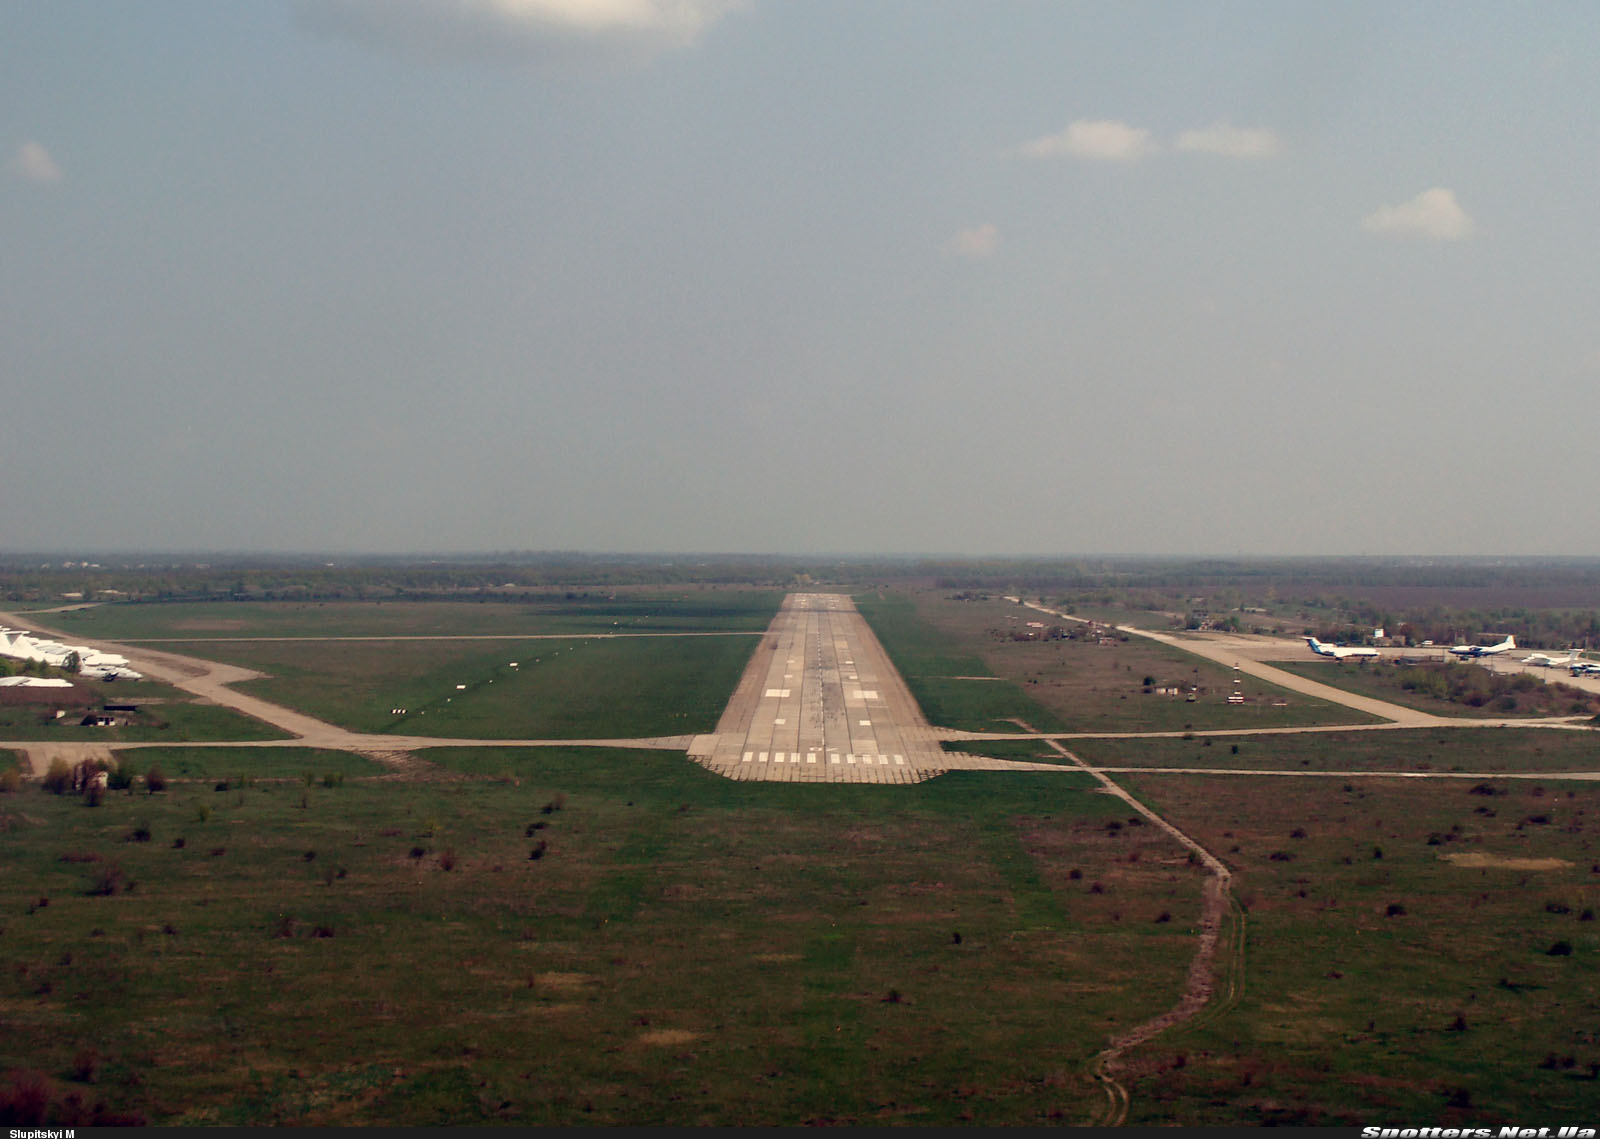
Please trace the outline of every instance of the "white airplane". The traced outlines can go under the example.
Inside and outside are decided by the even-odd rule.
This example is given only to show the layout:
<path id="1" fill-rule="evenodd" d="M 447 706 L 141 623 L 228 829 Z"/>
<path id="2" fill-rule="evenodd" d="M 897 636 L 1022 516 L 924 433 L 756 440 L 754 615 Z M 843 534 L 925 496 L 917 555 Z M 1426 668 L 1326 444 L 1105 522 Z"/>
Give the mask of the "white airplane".
<path id="1" fill-rule="evenodd" d="M 1588 661 L 1578 661 L 1570 666 L 1570 674 L 1575 677 L 1600 675 L 1600 663 Z"/>
<path id="2" fill-rule="evenodd" d="M 1464 658 L 1475 658 L 1498 655 L 1516 649 L 1514 637 L 1509 635 L 1501 642 L 1493 646 L 1470 645 L 1458 645 L 1446 650 L 1451 654 Z"/>
<path id="3" fill-rule="evenodd" d="M 1542 653 L 1534 653 L 1527 657 L 1521 659 L 1522 664 L 1550 668 L 1570 667 L 1581 661 L 1581 657 L 1576 650 L 1572 650 L 1566 658 L 1560 658 Z"/>
<path id="4" fill-rule="evenodd" d="M 1368 660 L 1378 658 L 1381 654 L 1376 648 L 1364 647 L 1348 647 L 1324 644 L 1314 637 L 1308 636 L 1304 639 L 1314 653 L 1342 661 L 1346 659 Z"/>

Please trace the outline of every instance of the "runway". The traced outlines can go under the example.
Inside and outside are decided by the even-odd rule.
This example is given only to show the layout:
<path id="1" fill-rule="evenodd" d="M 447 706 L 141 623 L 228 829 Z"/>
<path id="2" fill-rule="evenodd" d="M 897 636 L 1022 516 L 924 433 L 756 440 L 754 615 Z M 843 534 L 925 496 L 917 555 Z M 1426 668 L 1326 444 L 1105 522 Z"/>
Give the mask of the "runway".
<path id="1" fill-rule="evenodd" d="M 964 764 L 960 757 L 944 752 L 904 682 L 848 595 L 790 594 L 761 641 L 713 735 L 697 737 L 690 756 L 714 771 L 735 779 L 835 782 L 914 783 Z"/>

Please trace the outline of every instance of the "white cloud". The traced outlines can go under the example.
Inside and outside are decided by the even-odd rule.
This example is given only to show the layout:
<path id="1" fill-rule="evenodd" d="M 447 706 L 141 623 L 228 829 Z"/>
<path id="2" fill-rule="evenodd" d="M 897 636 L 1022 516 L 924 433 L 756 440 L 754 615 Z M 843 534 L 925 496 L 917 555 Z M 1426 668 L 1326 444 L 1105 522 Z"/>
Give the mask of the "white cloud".
<path id="1" fill-rule="evenodd" d="M 306 25 L 377 46 L 428 56 L 528 62 L 588 55 L 648 56 L 692 45 L 703 32 L 729 11 L 741 5 L 741 0 L 297 0 L 296 11 Z"/>
<path id="2" fill-rule="evenodd" d="M 31 140 L 20 145 L 11 162 L 14 171 L 25 179 L 36 183 L 47 184 L 60 181 L 63 176 L 62 170 L 42 144 Z"/>
<path id="3" fill-rule="evenodd" d="M 1226 122 L 1217 122 L 1208 127 L 1181 132 L 1177 142 L 1177 149 L 1181 151 L 1207 153 L 1228 157 L 1245 158 L 1266 157 L 1278 153 L 1281 142 L 1272 130 L 1264 128 L 1238 128 Z"/>
<path id="4" fill-rule="evenodd" d="M 1462 240 L 1470 237 L 1474 229 L 1473 220 L 1458 203 L 1452 190 L 1436 187 L 1427 190 L 1406 202 L 1394 205 L 1384 205 L 1362 220 L 1361 227 L 1368 232 L 1404 237 L 1415 237 L 1436 240 Z"/>
<path id="5" fill-rule="evenodd" d="M 1062 132 L 1030 140 L 1016 148 L 1017 153 L 1030 158 L 1049 158 L 1063 155 L 1091 160 L 1110 161 L 1134 161 L 1156 151 L 1158 147 L 1148 130 L 1114 120 L 1076 120 Z"/>
<path id="6" fill-rule="evenodd" d="M 1000 242 L 1000 234 L 998 229 L 993 223 L 985 223 L 975 227 L 958 231 L 943 246 L 946 252 L 972 259 L 984 259 L 992 256 L 997 252 Z"/>

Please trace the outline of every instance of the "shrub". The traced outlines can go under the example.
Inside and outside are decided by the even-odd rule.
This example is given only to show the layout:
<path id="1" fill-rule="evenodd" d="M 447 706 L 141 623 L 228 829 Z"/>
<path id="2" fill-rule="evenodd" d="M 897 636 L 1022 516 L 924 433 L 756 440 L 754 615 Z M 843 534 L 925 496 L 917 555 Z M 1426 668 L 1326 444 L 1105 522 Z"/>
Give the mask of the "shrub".
<path id="1" fill-rule="evenodd" d="M 447 871 L 452 871 L 455 867 L 457 859 L 453 848 L 447 848 L 439 854 L 439 865 L 442 870 Z"/>
<path id="2" fill-rule="evenodd" d="M 11 768 L 0 773 L 0 794 L 8 794 L 17 792 L 20 788 L 21 782 L 21 775 L 18 770 Z"/>
<path id="3" fill-rule="evenodd" d="M 1385 916 L 1390 917 L 1405 916 L 1407 911 L 1404 905 L 1398 902 L 1388 903 L 1385 912 Z"/>
<path id="4" fill-rule="evenodd" d="M 111 790 L 130 790 L 137 773 L 130 767 L 117 766 L 109 769 L 106 774 L 106 789 Z"/>
<path id="5" fill-rule="evenodd" d="M 167 781 L 164 771 L 157 765 L 152 765 L 145 777 L 145 785 L 147 793 L 151 794 L 164 791 L 167 785 Z"/>
<path id="6" fill-rule="evenodd" d="M 43 789 L 51 794 L 62 795 L 73 789 L 73 777 L 72 770 L 65 760 L 58 757 L 52 760 L 42 782 Z"/>
<path id="7" fill-rule="evenodd" d="M 105 787 L 100 782 L 92 780 L 84 785 L 82 793 L 85 805 L 89 807 L 97 807 L 101 805 L 105 794 Z"/>
<path id="8" fill-rule="evenodd" d="M 545 854 L 548 846 L 544 840 L 540 840 L 530 851 L 529 858 L 530 861 L 540 860 Z"/>
<path id="9" fill-rule="evenodd" d="M 125 836 L 124 841 L 142 843 L 150 841 L 152 834 L 148 822 L 140 822 Z"/>
<path id="10" fill-rule="evenodd" d="M 113 896 L 119 893 L 131 891 L 134 885 L 120 865 L 115 863 L 108 863 L 102 867 L 93 880 L 87 892 L 88 896 Z"/>
<path id="11" fill-rule="evenodd" d="M 1549 947 L 1546 951 L 1546 955 L 1556 957 L 1570 956 L 1573 952 L 1571 943 L 1565 940 L 1558 940 Z"/>
<path id="12" fill-rule="evenodd" d="M 90 1047 L 81 1050 L 75 1055 L 73 1066 L 73 1079 L 85 1083 L 93 1083 L 101 1060 L 100 1055 L 96 1049 Z"/>

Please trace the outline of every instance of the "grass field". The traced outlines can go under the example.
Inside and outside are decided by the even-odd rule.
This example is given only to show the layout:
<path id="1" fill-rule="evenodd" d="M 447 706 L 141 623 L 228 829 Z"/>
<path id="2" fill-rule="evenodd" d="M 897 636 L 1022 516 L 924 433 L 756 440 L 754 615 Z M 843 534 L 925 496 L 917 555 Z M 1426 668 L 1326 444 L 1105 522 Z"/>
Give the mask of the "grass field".
<path id="1" fill-rule="evenodd" d="M 75 681 L 91 695 L 95 709 L 107 702 L 138 704 L 138 712 L 115 714 L 128 722 L 104 727 L 84 727 L 80 722 L 87 708 L 74 706 L 56 719 L 46 691 L 38 704 L 0 703 L 0 740 L 14 740 L 104 742 L 265 740 L 285 738 L 284 732 L 263 722 L 218 705 L 196 699 L 185 691 L 147 678 L 136 681 Z"/>
<path id="2" fill-rule="evenodd" d="M 1108 1036 L 1171 1005 L 1191 951 L 1200 877 L 1155 828 L 1107 827 L 1127 811 L 1073 777 L 956 775 L 908 788 L 729 783 L 671 755 L 584 751 L 430 751 L 430 761 L 499 778 L 439 784 L 346 781 L 342 786 L 175 784 L 158 796 L 112 794 L 98 809 L 32 789 L 0 799 L 9 872 L 0 881 L 0 1068 L 41 1070 L 58 1119 L 89 1123 L 94 1107 L 159 1123 L 242 1124 L 975 1122 L 1079 1121 L 1101 1097 L 1083 1067 Z"/>
<path id="3" fill-rule="evenodd" d="M 1227 704 L 1235 680 L 1231 670 L 1165 645 L 1135 637 L 1106 646 L 1084 641 L 1017 641 L 1008 637 L 1021 621 L 1043 619 L 1038 613 L 1001 601 L 958 601 L 937 591 L 856 599 L 934 724 L 971 730 L 1006 730 L 1008 720 L 1023 719 L 1041 731 L 1163 731 L 1374 722 L 1375 717 L 1244 676 L 1241 680 L 1242 705 Z M 963 675 L 990 676 L 1003 681 L 954 681 L 943 678 Z M 1179 688 L 1182 695 L 1161 695 L 1155 688 Z M 1183 694 L 1198 687 L 1197 700 L 1190 703 Z"/>
<path id="4" fill-rule="evenodd" d="M 1052 713 L 1013 684 L 997 676 L 970 646 L 957 644 L 921 617 L 912 601 L 904 595 L 856 596 L 855 603 L 903 676 L 929 721 L 935 725 L 978 731 L 1014 730 L 1020 721 L 1043 731 L 1060 730 L 1062 726 Z"/>
<path id="5" fill-rule="evenodd" d="M 51 1123 L 310 1124 L 1034 1124 L 1087 1122 L 1105 1099 L 1086 1066 L 1110 1038 L 1173 1006 L 1195 950 L 1202 875 L 1179 846 L 1079 773 L 954 773 L 912 786 L 740 783 L 719 778 L 672 752 L 443 747 L 422 750 L 408 782 L 365 757 L 299 748 L 126 748 L 118 756 L 140 773 L 158 763 L 170 781 L 162 794 L 111 792 L 97 808 L 26 785 L 0 798 L 0 1118 L 34 1087 Z M 1453 729 L 1070 742 L 1095 765 L 1380 772 L 1350 779 L 1136 773 L 1116 778 L 1228 863 L 1247 919 L 1243 992 L 1125 1056 L 1134 1124 L 1591 1121 L 1600 1099 L 1600 784 L 1551 777 L 1497 780 L 1492 773 L 1600 768 L 1595 734 L 1532 729 Z M 249 690 L 354 729 L 493 739 L 680 735 L 713 727 L 756 639 L 741 637 L 470 642 L 208 641 L 170 647 L 272 673 Z M 1140 730 L 1266 725 L 1247 708 L 1146 698 L 1143 676 L 1226 695 L 1230 672 L 1150 642 L 1021 642 L 997 637 L 1009 609 L 925 592 L 858 599 L 934 723 L 985 730 Z M 307 630 L 489 628 L 495 605 L 275 606 L 246 604 L 164 609 L 194 636 L 310 635 Z M 706 592 L 681 613 L 634 614 L 643 621 L 765 624 L 779 596 Z M 223 731 L 177 691 L 147 682 L 112 687 L 195 731 Z M 1068 762 L 1036 740 L 949 745 L 1009 758 Z M 1343 711 L 1296 696 L 1282 709 L 1262 687 L 1260 713 L 1337 722 Z M 1388 780 L 1400 770 L 1490 772 L 1471 780 Z M 515 621 L 615 620 L 570 610 Z"/>
<path id="6" fill-rule="evenodd" d="M 126 749 L 116 752 L 119 767 L 141 774 L 158 765 L 169 781 L 202 780 L 209 784 L 222 779 L 241 786 L 254 779 L 283 779 L 303 781 L 308 774 L 316 781 L 330 774 L 352 777 L 382 776 L 388 770 L 376 762 L 348 752 L 306 748 L 220 748 L 150 748 Z"/>
<path id="7" fill-rule="evenodd" d="M 1149 775 L 1128 780 L 1141 797 L 1223 856 L 1236 871 L 1235 891 L 1248 912 L 1247 982 L 1235 1009 L 1170 1033 L 1134 1058 L 1132 1123 L 1348 1125 L 1394 1119 L 1485 1125 L 1516 1118 L 1592 1119 L 1600 1099 L 1600 922 L 1600 786 L 1577 783 L 1432 784 L 1368 779 L 1346 787 L 1324 780 L 1218 778 Z"/>
<path id="8" fill-rule="evenodd" d="M 1366 732 L 1288 734 L 1230 738 L 1223 736 L 1192 739 L 1098 740 L 1071 740 L 1067 746 L 1090 763 L 1106 766 L 1194 767 L 1226 769 L 1479 772 L 1508 773 L 1536 770 L 1600 770 L 1600 732 L 1505 728 L 1449 728 Z"/>
<path id="9" fill-rule="evenodd" d="M 755 636 L 525 641 L 261 642 L 178 644 L 171 649 L 245 666 L 268 674 L 268 678 L 240 684 L 239 689 L 353 730 L 463 738 L 510 739 L 643 737 L 709 731 L 716 723 L 756 643 Z"/>
<path id="10" fill-rule="evenodd" d="M 595 633 L 602 632 L 764 631 L 784 595 L 770 591 L 723 589 L 715 590 L 656 591 L 618 590 L 613 598 L 593 590 L 569 598 L 559 591 L 537 601 L 470 600 L 439 602 L 237 602 L 116 603 L 48 615 L 50 624 L 75 635 L 108 639 L 185 638 L 490 635 Z"/>

